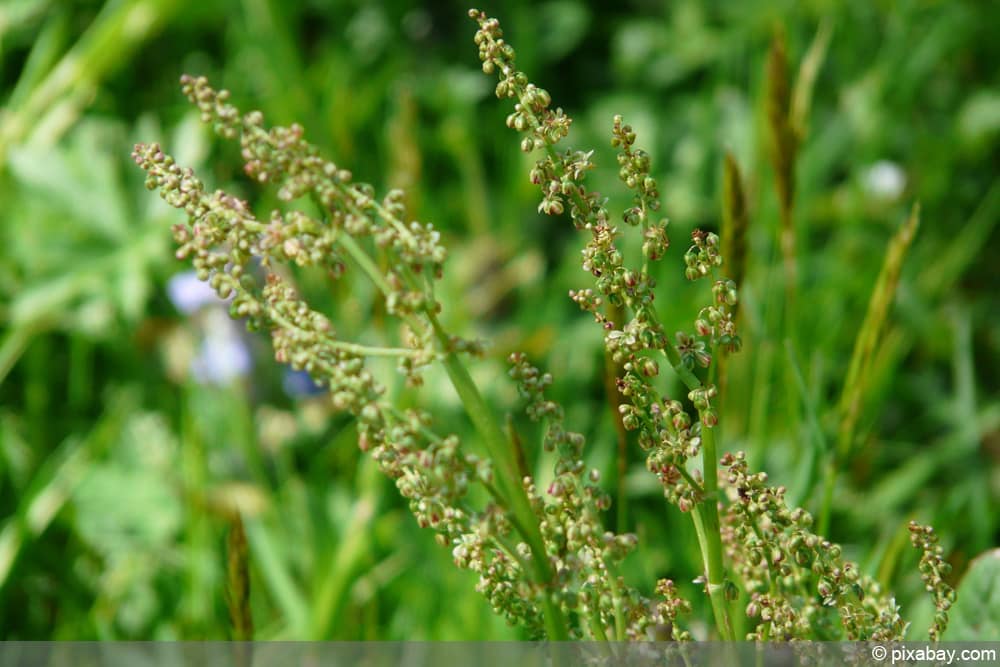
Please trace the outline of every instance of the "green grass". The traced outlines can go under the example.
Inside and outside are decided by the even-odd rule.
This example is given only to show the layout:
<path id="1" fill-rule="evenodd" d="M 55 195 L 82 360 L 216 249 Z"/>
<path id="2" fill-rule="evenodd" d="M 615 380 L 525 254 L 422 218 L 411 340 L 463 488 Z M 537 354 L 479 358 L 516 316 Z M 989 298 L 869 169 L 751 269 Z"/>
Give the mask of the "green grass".
<path id="1" fill-rule="evenodd" d="M 518 637 L 475 591 L 475 575 L 453 568 L 450 553 L 419 528 L 391 483 L 358 450 L 352 424 L 322 400 L 288 398 L 264 339 L 252 341 L 253 374 L 228 388 L 203 387 L 190 378 L 186 361 L 206 322 L 178 314 L 165 294 L 166 280 L 184 267 L 172 258 L 170 210 L 146 192 L 128 157 L 133 142 L 159 140 L 211 184 L 248 196 L 259 213 L 275 206 L 274 195 L 249 186 L 232 147 L 213 142 L 186 105 L 175 84 L 181 72 L 204 73 L 275 123 L 300 122 L 329 156 L 381 190 L 402 184 L 418 217 L 444 230 L 451 255 L 440 290 L 445 328 L 490 339 L 494 350 L 470 370 L 495 412 L 519 414 L 515 388 L 504 375 L 506 353 L 519 349 L 556 378 L 550 394 L 566 407 L 566 426 L 588 436 L 587 464 L 601 469 L 610 491 L 618 481 L 618 435 L 604 387 L 601 333 L 565 294 L 588 283 L 577 262 L 581 243 L 567 222 L 540 216 L 528 169 L 478 62 L 463 4 L 414 10 L 405 3 L 364 4 L 246 0 L 113 2 L 18 0 L 0 6 L 0 497 L 0 639 L 222 639 L 233 635 L 225 593 L 228 533 L 234 508 L 245 519 L 254 633 L 261 639 L 502 639 Z M 729 361 L 719 452 L 746 449 L 751 462 L 829 525 L 829 536 L 897 595 L 907 617 L 932 618 L 905 531 L 910 518 L 935 525 L 958 579 L 973 558 L 1000 543 L 1000 327 L 995 260 L 1000 199 L 995 158 L 1000 141 L 995 10 L 979 2 L 780 2 L 624 4 L 615 14 L 571 2 L 509 3 L 495 10 L 518 49 L 518 63 L 574 117 L 571 145 L 597 148 L 592 184 L 614 184 L 618 169 L 607 136 L 613 113 L 625 114 L 652 157 L 674 243 L 657 285 L 673 323 L 693 321 L 699 303 L 678 269 L 686 235 L 694 228 L 720 229 L 726 152 L 742 170 L 749 218 L 741 318 L 745 349 Z M 830 27 L 795 165 L 796 290 L 789 311 L 779 236 L 782 216 L 771 164 L 765 78 L 769 46 L 778 25 L 784 29 L 792 83 L 821 25 Z M 691 581 L 701 570 L 697 538 L 687 518 L 669 510 L 631 440 L 622 484 L 627 513 L 613 506 L 606 521 L 641 537 L 625 578 L 649 593 L 657 577 L 671 577 L 707 620 L 710 602 Z M 306 273 L 301 287 L 353 339 L 380 344 L 370 288 Z M 474 437 L 444 374 L 429 374 L 421 400 L 447 430 Z M 881 196 L 865 184 L 873 165 L 885 159 L 899 166 L 906 178 L 903 192 Z M 921 224 L 904 256 L 886 259 L 888 251 L 917 201 Z M 630 200 L 623 188 L 604 192 L 618 209 Z M 515 417 L 533 452 L 538 431 Z M 552 461 L 531 460 L 544 481 Z"/>

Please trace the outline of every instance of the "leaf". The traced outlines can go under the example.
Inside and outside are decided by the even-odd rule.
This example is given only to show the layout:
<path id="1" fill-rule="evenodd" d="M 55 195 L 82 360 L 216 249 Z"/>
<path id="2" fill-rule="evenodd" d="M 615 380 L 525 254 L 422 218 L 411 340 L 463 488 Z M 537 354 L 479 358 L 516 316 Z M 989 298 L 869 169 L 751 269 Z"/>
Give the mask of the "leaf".
<path id="1" fill-rule="evenodd" d="M 98 552 L 110 557 L 138 556 L 164 553 L 180 530 L 183 509 L 172 481 L 171 467 L 178 445 L 164 418 L 157 413 L 136 411 L 133 405 L 111 450 L 109 459 L 92 463 L 74 491 L 72 498 L 76 511 L 76 528 L 80 537 Z"/>
<path id="2" fill-rule="evenodd" d="M 1000 549 L 995 549 L 984 553 L 974 559 L 958 587 L 957 600 L 951 609 L 949 626 L 943 636 L 944 641 L 993 641 L 1000 636 Z"/>
<path id="3" fill-rule="evenodd" d="M 7 583 L 17 560 L 25 547 L 42 535 L 65 505 L 75 494 L 83 479 L 87 477 L 90 463 L 100 455 L 121 429 L 124 415 L 136 408 L 132 398 L 127 392 L 115 396 L 110 408 L 86 436 L 72 435 L 61 444 L 56 451 L 46 457 L 19 498 L 16 513 L 0 525 L 0 590 Z"/>
<path id="4" fill-rule="evenodd" d="M 116 555 L 139 551 L 156 551 L 164 549 L 179 531 L 182 518 L 182 508 L 168 480 L 163 474 L 147 468 L 137 468 L 115 462 L 94 465 L 75 493 L 74 500 L 78 511 L 77 529 L 82 538 L 103 554 Z"/>
<path id="5" fill-rule="evenodd" d="M 127 237 L 129 224 L 124 195 L 116 171 L 117 163 L 107 148 L 123 144 L 116 124 L 91 121 L 80 124 L 69 138 L 68 146 L 59 148 L 30 146 L 18 147 L 11 150 L 9 157 L 10 169 L 19 183 L 47 202 L 49 208 L 67 215 L 66 223 L 72 224 L 74 234 L 81 236 L 86 234 L 114 242 L 121 242 Z"/>

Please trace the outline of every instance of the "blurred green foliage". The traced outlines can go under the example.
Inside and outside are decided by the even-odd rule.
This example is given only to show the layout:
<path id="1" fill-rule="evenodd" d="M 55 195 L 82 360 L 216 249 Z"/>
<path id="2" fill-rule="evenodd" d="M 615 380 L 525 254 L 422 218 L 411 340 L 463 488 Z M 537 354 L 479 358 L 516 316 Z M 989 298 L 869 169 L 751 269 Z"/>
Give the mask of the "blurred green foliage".
<path id="1" fill-rule="evenodd" d="M 263 340 L 248 341 L 256 361 L 252 375 L 226 386 L 200 385 L 187 369 L 208 323 L 179 314 L 165 294 L 168 278 L 182 269 L 172 258 L 169 228 L 175 213 L 146 192 L 128 157 L 134 140 L 160 140 L 184 163 L 266 212 L 276 198 L 247 184 L 232 146 L 216 146 L 177 90 L 182 72 L 206 74 L 245 108 L 259 107 L 272 123 L 300 122 L 333 159 L 379 187 L 405 186 L 414 212 L 446 231 L 452 253 L 443 288 L 448 326 L 494 340 L 496 352 L 474 370 L 491 401 L 517 415 L 515 389 L 500 377 L 506 352 L 520 348 L 557 378 L 552 394 L 566 406 L 568 426 L 587 434 L 590 461 L 615 481 L 615 427 L 604 390 L 600 333 L 565 295 L 582 283 L 571 226 L 538 216 L 528 168 L 478 67 L 465 5 L 271 0 L 7 0 L 0 8 L 0 585 L 0 639 L 228 638 L 232 634 L 225 598 L 226 536 L 234 509 L 243 515 L 249 552 L 252 610 L 258 639 L 453 639 L 517 637 L 474 591 L 475 576 L 452 567 L 449 553 L 418 528 L 392 486 L 357 450 L 351 424 L 316 398 L 290 398 Z M 971 558 L 1000 542 L 1000 309 L 996 261 L 1000 187 L 1000 43 L 995 39 L 996 7 L 975 1 L 636 1 L 609 6 L 554 0 L 492 7 L 518 45 L 519 63 L 575 120 L 570 143 L 598 151 L 593 183 L 614 183 L 617 169 L 608 143 L 612 114 L 623 113 L 652 157 L 676 247 L 694 227 L 719 228 L 723 155 L 730 150 L 746 177 L 750 224 L 744 307 L 745 349 L 734 359 L 725 401 L 723 449 L 741 449 L 814 512 L 821 501 L 810 472 L 817 441 L 834 441 L 846 367 L 890 238 L 918 199 L 922 216 L 869 377 L 857 430 L 862 439 L 835 488 L 831 533 L 866 570 L 897 592 L 906 615 L 931 619 L 905 529 L 911 517 L 936 525 L 959 578 Z M 817 81 L 797 168 L 796 221 L 800 280 L 797 321 L 782 324 L 778 210 L 769 160 L 764 99 L 765 58 L 774 30 L 784 29 L 790 62 L 798 63 L 824 21 L 833 32 Z M 673 577 L 697 604 L 698 549 L 689 523 L 670 511 L 633 450 L 626 477 L 627 525 L 642 541 L 630 577 L 647 591 L 661 575 Z M 358 286 L 303 275 L 306 289 L 345 327 L 364 339 L 372 298 Z M 676 322 L 693 320 L 697 298 L 683 284 L 679 253 L 657 282 Z M 451 430 L 473 438 L 445 384 L 432 375 L 423 399 Z M 626 192 L 604 193 L 621 204 Z"/>

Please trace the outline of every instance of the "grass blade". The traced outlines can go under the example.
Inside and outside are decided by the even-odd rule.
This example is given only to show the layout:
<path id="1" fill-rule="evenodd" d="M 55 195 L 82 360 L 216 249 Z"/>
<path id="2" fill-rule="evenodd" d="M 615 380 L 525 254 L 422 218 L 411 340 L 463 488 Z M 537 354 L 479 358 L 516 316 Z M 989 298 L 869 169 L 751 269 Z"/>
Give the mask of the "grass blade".
<path id="1" fill-rule="evenodd" d="M 867 312 L 856 336 L 852 355 L 838 408 L 839 422 L 836 451 L 828 461 L 819 521 L 819 532 L 826 535 L 829 524 L 833 493 L 839 469 L 849 460 L 863 401 L 869 384 L 873 359 L 887 322 L 889 309 L 894 299 L 904 259 L 915 235 L 919 222 L 919 205 L 915 204 L 908 219 L 890 241 L 881 270 L 869 301 Z"/>
<path id="2" fill-rule="evenodd" d="M 800 65 L 797 80 L 792 94 L 790 114 L 790 125 L 798 141 L 803 142 L 808 132 L 808 117 L 811 106 L 813 92 L 818 74 L 826 55 L 832 33 L 832 23 L 828 20 L 824 20 L 820 25 L 808 50 Z"/>
<path id="3" fill-rule="evenodd" d="M 849 456 L 862 403 L 868 383 L 871 363 L 887 321 L 889 309 L 893 301 L 903 262 L 919 225 L 919 205 L 914 205 L 908 219 L 891 240 L 865 316 L 856 338 L 839 407 L 841 418 L 838 436 L 838 454 L 843 460 Z"/>

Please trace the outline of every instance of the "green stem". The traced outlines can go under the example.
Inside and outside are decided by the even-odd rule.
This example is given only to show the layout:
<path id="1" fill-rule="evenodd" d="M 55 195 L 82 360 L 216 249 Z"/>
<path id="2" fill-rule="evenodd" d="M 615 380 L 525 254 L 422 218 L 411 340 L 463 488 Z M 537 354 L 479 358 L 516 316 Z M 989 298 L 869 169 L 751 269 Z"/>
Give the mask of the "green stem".
<path id="1" fill-rule="evenodd" d="M 600 619 L 599 611 L 592 609 L 590 614 L 588 614 L 588 624 L 592 636 L 596 641 L 607 642 L 608 638 Z"/>
<path id="2" fill-rule="evenodd" d="M 341 341 L 328 336 L 324 339 L 324 345 L 331 349 L 339 350 L 353 355 L 365 357 L 419 357 L 424 351 L 408 348 L 402 348 L 371 346 Z M 274 323 L 289 331 L 302 331 L 302 329 L 283 316 L 272 310 L 267 315 Z"/>
<path id="3" fill-rule="evenodd" d="M 548 587 L 553 583 L 554 577 L 538 522 L 518 472 L 516 461 L 504 435 L 492 413 L 491 409 L 479 391 L 465 366 L 455 353 L 449 350 L 450 340 L 434 314 L 427 314 L 436 335 L 445 352 L 443 363 L 451 381 L 462 402 L 469 417 L 482 438 L 492 460 L 497 464 L 499 489 L 506 499 L 512 522 L 521 534 L 531 550 L 536 582 L 543 587 Z M 554 602 L 549 592 L 543 595 L 544 616 L 548 638 L 554 641 L 568 641 L 568 626 L 560 608 Z"/>
<path id="4" fill-rule="evenodd" d="M 718 481 L 718 463 L 719 459 L 716 444 L 716 433 L 720 427 L 718 419 L 714 427 L 705 426 L 704 414 L 699 413 L 702 424 L 701 430 L 706 506 L 706 531 L 708 539 L 708 570 L 709 590 L 713 608 L 718 618 L 721 609 L 722 619 L 719 626 L 725 640 L 735 640 L 732 623 L 729 618 L 729 609 L 725 594 L 725 580 L 721 539 L 721 528 L 718 509 L 719 486 Z M 716 373 L 719 366 L 717 361 L 709 368 L 708 384 L 713 385 L 716 381 Z M 713 360 L 721 360 L 721 351 L 718 345 L 713 345 L 711 352 Z"/>
<path id="5" fill-rule="evenodd" d="M 702 503 L 702 508 L 693 510 L 692 516 L 696 517 L 695 524 L 703 554 L 705 564 L 709 596 L 720 634 L 724 640 L 730 641 L 734 639 L 725 596 L 725 590 L 720 521 L 718 511 L 718 483 L 717 454 L 713 429 L 703 425 L 701 431 L 703 459 L 705 499 Z M 701 522 L 701 530 L 698 529 Z"/>
<path id="6" fill-rule="evenodd" d="M 555 580 L 535 514 L 523 486 L 516 459 L 490 408 L 476 386 L 464 364 L 450 348 L 450 338 L 433 312 L 427 311 L 426 316 L 443 350 L 442 363 L 471 421 L 483 440 L 490 457 L 496 464 L 499 473 L 497 483 L 498 498 L 511 512 L 511 521 L 531 550 L 536 582 L 545 589 Z M 391 291 L 385 279 L 367 253 L 349 235 L 340 235 L 338 243 L 360 268 L 385 295 Z M 567 623 L 560 609 L 547 591 L 543 598 L 543 609 L 548 639 L 556 641 L 569 640 Z"/>
<path id="7" fill-rule="evenodd" d="M 618 577 L 616 572 L 608 572 L 610 585 L 612 593 L 615 622 L 615 640 L 621 642 L 626 640 L 626 627 L 621 592 L 618 583 Z"/>
<path id="8" fill-rule="evenodd" d="M 679 473 L 697 494 L 704 495 L 705 491 L 701 484 L 697 482 L 687 470 L 682 466 L 677 466 L 676 468 Z"/>
<path id="9" fill-rule="evenodd" d="M 702 487 L 705 500 L 691 511 L 703 559 L 713 611 L 720 634 L 724 640 L 732 641 L 734 637 L 725 596 L 724 573 L 721 538 L 721 529 L 718 511 L 718 461 L 714 429 L 704 425 L 703 415 L 699 413 L 702 424 L 701 432 L 704 482 Z M 662 351 L 684 384 L 692 390 L 704 387 L 703 383 L 682 363 L 679 352 L 668 340 Z"/>
<path id="10" fill-rule="evenodd" d="M 352 237 L 346 234 L 340 234 L 337 238 L 337 242 L 348 254 L 359 267 L 384 295 L 390 294 L 392 290 L 382 274 L 378 268 L 368 255 L 357 243 Z"/>
<path id="11" fill-rule="evenodd" d="M 702 383 L 692 371 L 683 364 L 679 353 L 674 344 L 667 340 L 666 345 L 662 350 L 675 372 L 689 390 L 697 389 L 703 387 Z"/>

